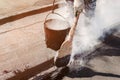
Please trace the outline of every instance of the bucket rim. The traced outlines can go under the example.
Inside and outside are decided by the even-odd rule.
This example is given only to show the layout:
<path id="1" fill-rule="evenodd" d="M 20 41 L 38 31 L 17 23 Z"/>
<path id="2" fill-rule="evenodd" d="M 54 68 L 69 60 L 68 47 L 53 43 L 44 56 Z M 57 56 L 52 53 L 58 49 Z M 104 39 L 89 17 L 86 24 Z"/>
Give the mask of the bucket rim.
<path id="1" fill-rule="evenodd" d="M 44 28 L 46 28 L 53 31 L 63 31 L 69 29 L 70 29 L 70 24 L 66 21 L 58 19 L 47 19 L 44 23 Z M 63 29 L 54 29 L 47 27 L 47 22 L 52 21 L 53 20 L 57 20 L 65 22 L 68 24 L 68 27 L 67 27 Z"/>

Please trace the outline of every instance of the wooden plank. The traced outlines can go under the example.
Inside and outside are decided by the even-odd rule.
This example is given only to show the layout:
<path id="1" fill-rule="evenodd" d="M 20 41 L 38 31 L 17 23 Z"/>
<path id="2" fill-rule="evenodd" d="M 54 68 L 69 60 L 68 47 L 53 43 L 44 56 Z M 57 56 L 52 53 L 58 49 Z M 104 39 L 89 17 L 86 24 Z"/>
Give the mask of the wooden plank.
<path id="1" fill-rule="evenodd" d="M 2 32 L 3 30 L 7 31 L 1 34 L 0 35 L 0 57 L 1 55 L 0 62 L 0 80 L 5 80 L 10 77 L 14 76 L 15 74 L 16 73 L 20 71 L 22 72 L 27 69 L 29 69 L 45 62 L 52 58 L 54 54 L 54 51 L 50 50 L 51 49 L 46 48 L 45 41 L 44 37 L 45 37 L 43 24 L 45 16 L 49 13 L 48 12 L 44 12 L 46 13 L 43 13 L 36 15 L 29 16 L 25 18 L 23 18 L 14 22 L 9 23 L 7 24 L 11 26 L 2 25 L 4 26 L 0 28 Z M 11 29 L 8 31 L 9 27 Z M 29 73 L 32 74 L 32 72 Z M 12 23 L 13 25 L 10 24 Z M 39 67 L 40 68 L 43 66 Z M 26 25 L 28 26 L 25 26 Z M 39 70 L 38 71 L 39 73 Z"/>
<path id="2" fill-rule="evenodd" d="M 10 15 L 6 17 L 1 18 L 0 21 L 0 25 L 2 25 L 6 23 L 10 22 L 23 18 L 27 16 L 29 16 L 41 13 L 49 11 L 53 9 L 53 6 L 51 5 L 46 6 L 37 8 L 36 7 L 32 9 L 25 10 L 19 13 L 15 13 Z M 58 8 L 58 4 L 57 5 L 56 3 L 55 8 Z"/>
<path id="3" fill-rule="evenodd" d="M 37 9 L 44 7 L 53 3 L 53 0 L 46 1 L 42 0 L 21 0 L 16 2 L 16 0 L 0 0 L 0 12 L 1 10 L 0 15 L 0 19 L 1 19 L 11 16 L 18 14 L 23 13 Z M 57 3 L 59 0 L 56 0 Z"/>

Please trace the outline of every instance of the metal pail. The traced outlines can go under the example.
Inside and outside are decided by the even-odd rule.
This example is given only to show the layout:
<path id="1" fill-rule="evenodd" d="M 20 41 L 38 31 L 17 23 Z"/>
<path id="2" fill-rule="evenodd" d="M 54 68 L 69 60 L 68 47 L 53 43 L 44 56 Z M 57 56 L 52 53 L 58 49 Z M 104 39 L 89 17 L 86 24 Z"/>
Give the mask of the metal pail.
<path id="1" fill-rule="evenodd" d="M 45 40 L 47 47 L 53 49 L 53 50 L 57 50 L 60 49 L 61 44 L 62 44 L 66 37 L 66 36 L 68 33 L 70 29 L 70 27 L 68 23 L 68 22 L 62 20 L 56 19 L 47 19 L 49 20 L 45 20 L 44 25 L 45 36 Z M 52 25 L 55 27 L 51 27 L 50 23 L 51 24 L 51 23 L 55 22 L 55 24 L 56 24 L 60 22 L 62 24 L 68 24 L 67 28 L 66 25 L 60 25 L 58 24 L 58 25 L 60 28 L 60 30 L 57 26 L 57 25 Z M 61 28 L 62 26 L 64 28 Z"/>

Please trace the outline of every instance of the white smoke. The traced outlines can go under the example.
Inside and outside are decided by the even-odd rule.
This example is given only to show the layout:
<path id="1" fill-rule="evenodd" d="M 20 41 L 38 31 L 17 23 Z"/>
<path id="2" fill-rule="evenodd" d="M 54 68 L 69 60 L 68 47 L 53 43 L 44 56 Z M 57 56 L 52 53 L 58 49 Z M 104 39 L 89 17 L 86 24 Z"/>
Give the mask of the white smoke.
<path id="1" fill-rule="evenodd" d="M 60 4 L 59 7 L 59 9 L 55 10 L 55 12 L 60 14 L 61 15 L 65 18 L 64 20 L 68 22 L 69 22 L 70 26 L 74 25 L 73 24 L 74 14 L 73 7 L 73 3 L 72 2 L 68 2 L 64 1 L 64 4 Z"/>
<path id="2" fill-rule="evenodd" d="M 62 20 L 56 19 L 52 19 L 51 21 L 47 22 L 48 27 L 47 25 L 47 27 L 52 30 L 64 30 L 69 28 L 70 26 L 68 23 Z"/>
<path id="3" fill-rule="evenodd" d="M 81 54 L 88 55 L 84 52 L 89 51 L 91 51 L 95 49 L 95 47 L 101 43 L 102 41 L 99 40 L 100 37 L 105 37 L 104 33 L 106 32 L 111 33 L 110 31 L 115 28 L 120 29 L 120 3 L 119 5 L 120 1 L 120 0 L 97 0 L 96 4 L 96 8 L 95 11 L 94 16 L 90 18 L 85 16 L 85 14 L 83 13 L 80 14 L 80 16 L 78 24 L 75 35 L 74 36 L 72 49 L 71 60 L 72 61 L 74 62 L 74 58 L 73 57 L 77 54 Z M 80 63 L 81 66 L 84 63 Z M 87 14 L 89 14 L 88 12 Z"/>
<path id="4" fill-rule="evenodd" d="M 118 29 L 120 30 L 120 0 L 97 0 L 96 3 L 96 7 L 94 13 L 94 14 L 95 15 L 91 16 L 91 13 L 93 13 L 93 11 L 91 12 L 90 10 L 88 13 L 84 13 L 85 11 L 80 14 L 79 20 L 77 26 L 77 28 L 75 32 L 74 38 L 72 44 L 73 42 L 72 48 L 71 59 L 72 60 L 69 60 L 74 62 L 74 56 L 78 54 L 87 55 L 86 52 L 89 51 L 87 52 L 93 51 L 96 47 L 98 45 L 103 42 L 98 38 L 104 37 L 103 38 L 105 37 L 104 33 L 106 32 L 111 33 L 111 29 Z M 72 26 L 74 18 L 73 5 L 72 3 L 65 3 L 66 5 L 62 6 L 64 5 L 60 6 L 60 8 L 56 11 L 65 17 L 70 24 Z M 83 63 L 81 58 L 80 61 L 80 65 L 83 65 L 84 63 L 84 61 Z M 89 15 L 90 15 L 90 16 L 86 16 L 86 14 Z"/>

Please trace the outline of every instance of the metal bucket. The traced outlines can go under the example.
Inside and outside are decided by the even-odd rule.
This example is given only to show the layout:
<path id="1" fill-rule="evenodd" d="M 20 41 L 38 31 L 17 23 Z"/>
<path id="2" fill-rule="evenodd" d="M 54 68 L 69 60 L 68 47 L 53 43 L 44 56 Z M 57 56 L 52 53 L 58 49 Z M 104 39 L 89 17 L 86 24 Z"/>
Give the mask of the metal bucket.
<path id="1" fill-rule="evenodd" d="M 56 29 L 55 27 L 57 27 L 56 25 L 54 28 L 51 27 L 49 23 L 56 22 L 57 21 L 58 22 L 62 22 L 63 24 L 66 23 L 69 25 L 69 23 L 62 20 L 56 19 L 45 19 L 44 25 L 45 37 L 46 46 L 49 48 L 54 49 L 52 50 L 56 50 L 60 49 L 61 44 L 62 44 L 66 37 L 66 36 L 68 33 L 70 29 L 70 26 L 66 27 L 62 29 Z M 63 26 L 62 26 L 60 27 L 65 27 Z"/>

